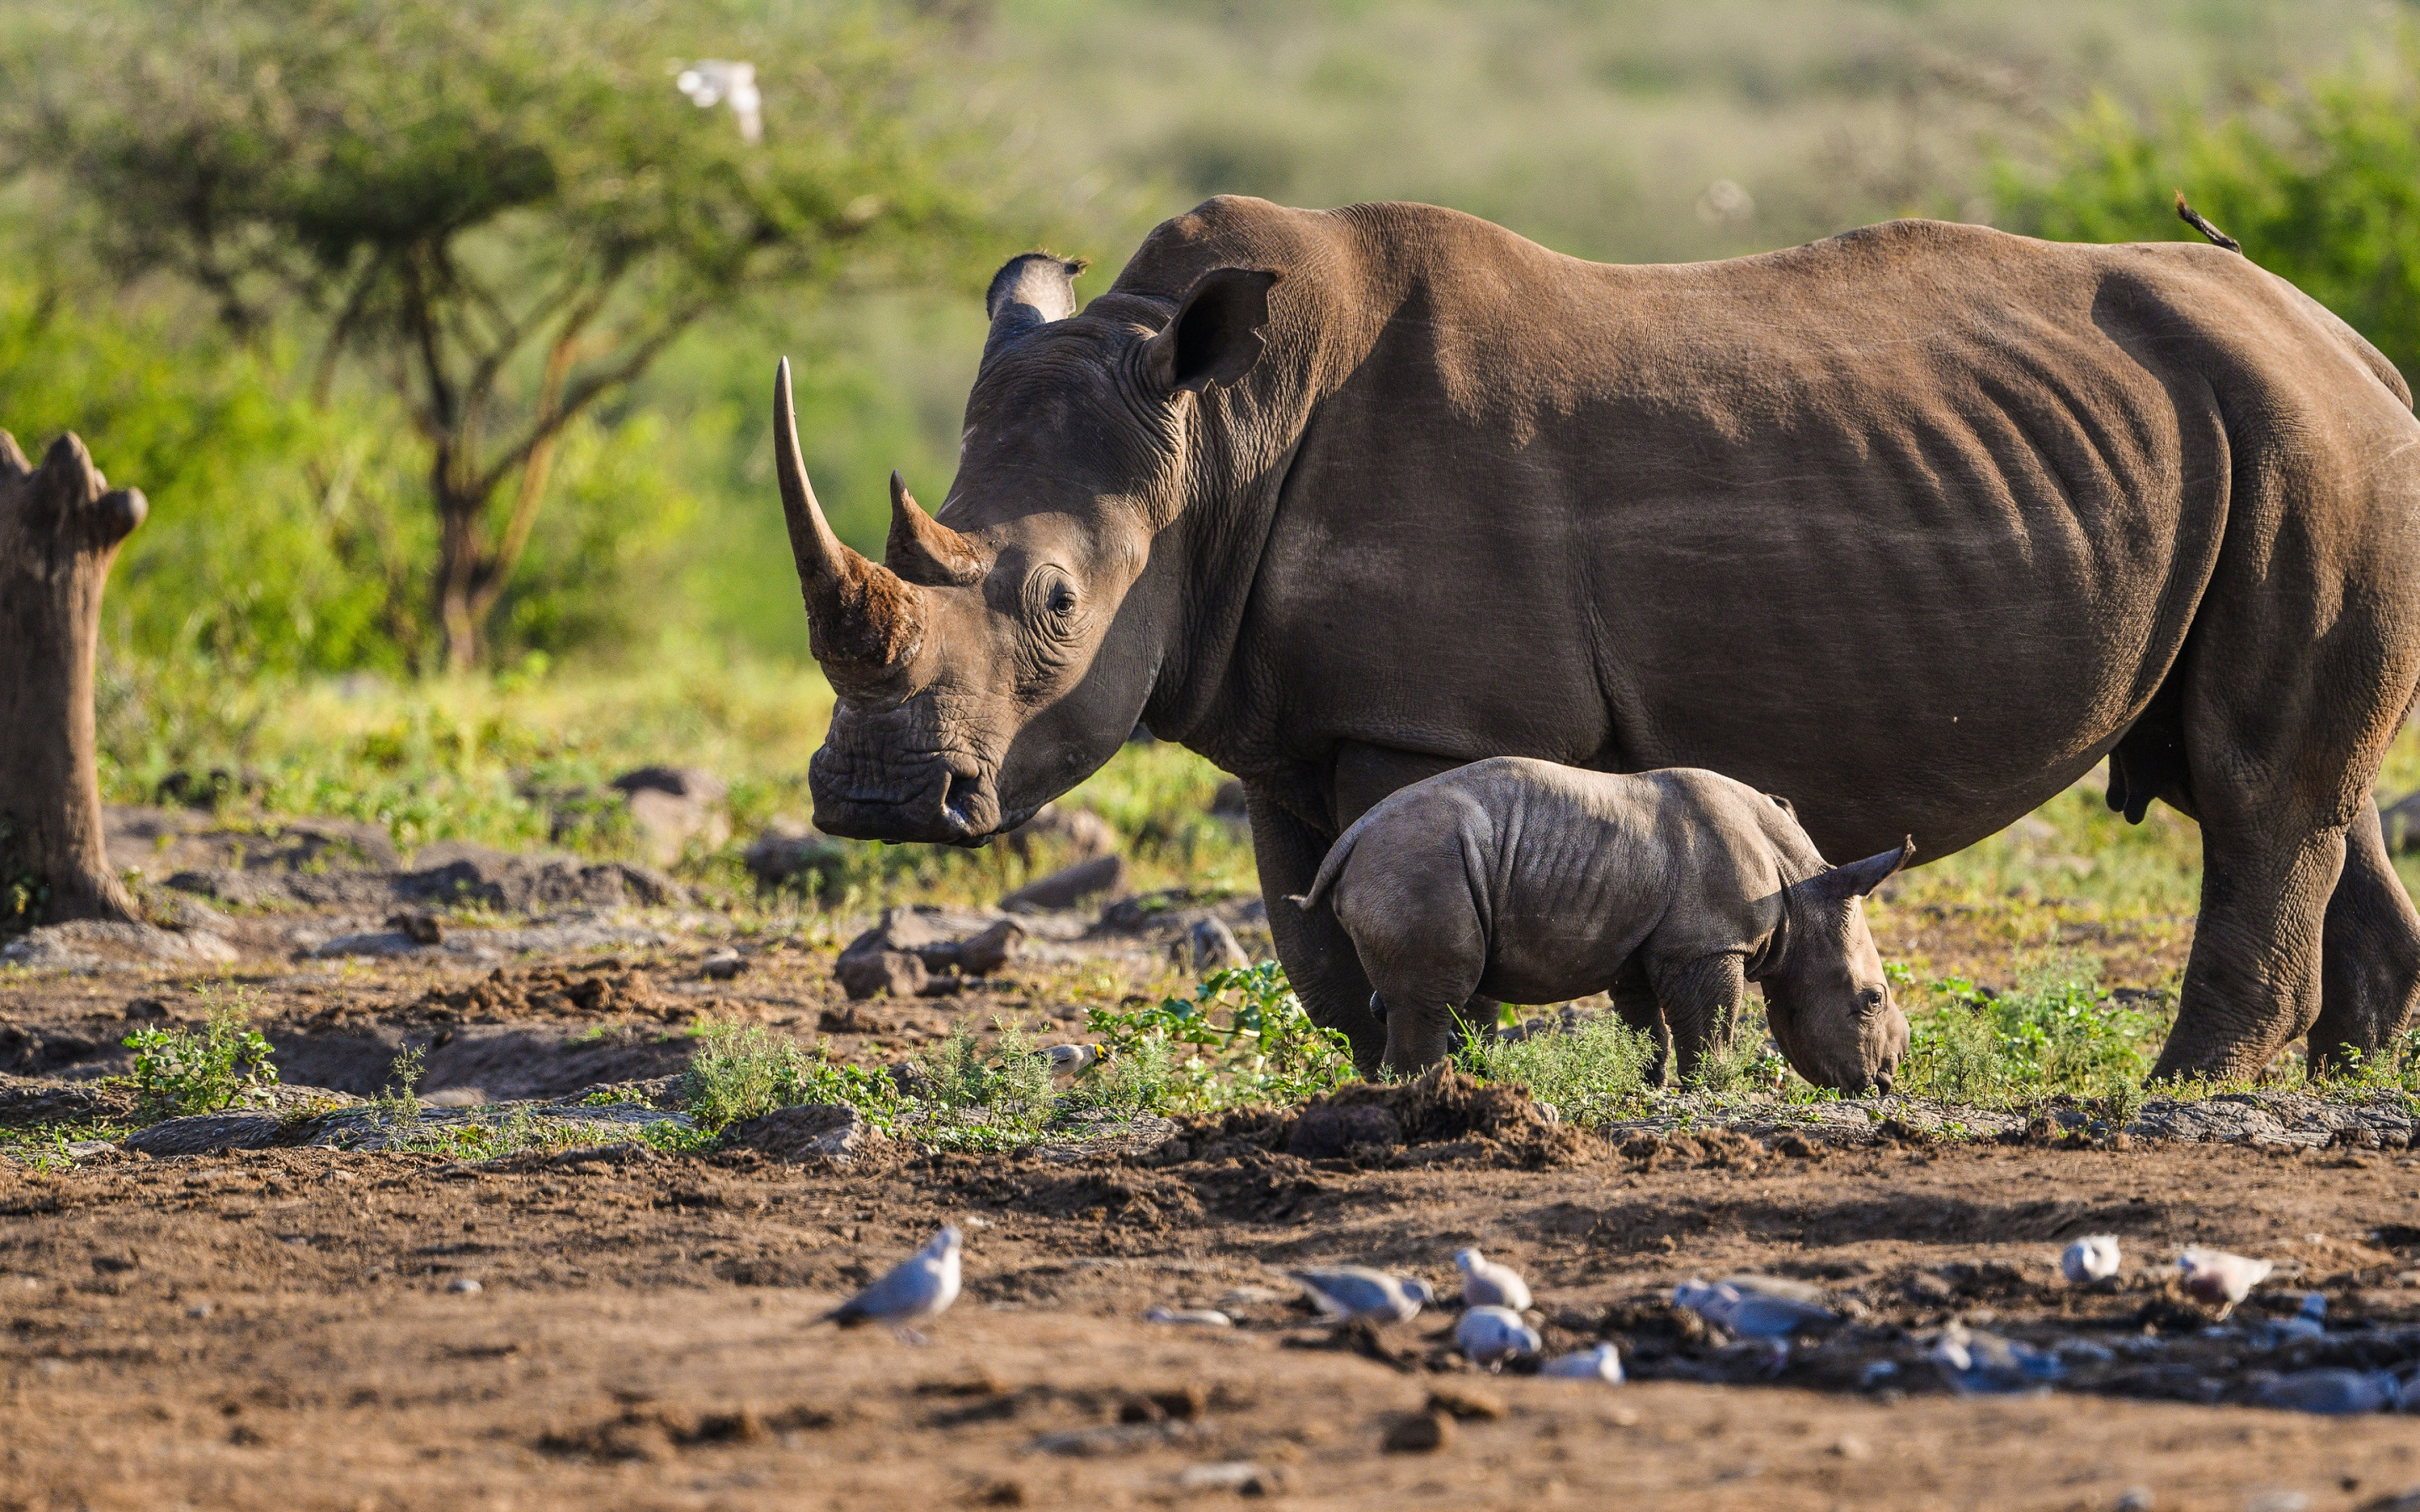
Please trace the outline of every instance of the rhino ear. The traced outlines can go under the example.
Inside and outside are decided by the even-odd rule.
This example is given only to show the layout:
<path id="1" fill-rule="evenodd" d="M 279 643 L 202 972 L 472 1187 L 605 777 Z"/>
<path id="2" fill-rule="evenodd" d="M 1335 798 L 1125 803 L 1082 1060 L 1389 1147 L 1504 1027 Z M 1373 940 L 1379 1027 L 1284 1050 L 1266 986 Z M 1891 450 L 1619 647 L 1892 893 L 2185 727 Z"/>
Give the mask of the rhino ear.
<path id="1" fill-rule="evenodd" d="M 1211 386 L 1232 384 L 1245 376 L 1260 359 L 1264 344 L 1263 330 L 1268 318 L 1267 293 L 1280 276 L 1275 271 L 1232 268 L 1214 269 L 1201 276 L 1185 295 L 1173 318 L 1146 344 L 1145 371 L 1162 392 L 1202 391 Z"/>
<path id="2" fill-rule="evenodd" d="M 986 316 L 992 322 L 984 355 L 986 363 L 998 352 L 1039 326 L 1069 317 L 1077 309 L 1073 282 L 1089 265 L 1082 259 L 1062 258 L 1047 253 L 1027 253 L 1011 259 L 996 273 L 986 292 Z"/>
<path id="3" fill-rule="evenodd" d="M 1904 867 L 1915 855 L 1912 836 L 1904 839 L 1901 846 L 1850 864 L 1839 866 L 1798 884 L 1792 890 L 1804 889 L 1808 894 L 1831 903 L 1845 903 L 1851 899 L 1867 896 L 1883 882 Z"/>

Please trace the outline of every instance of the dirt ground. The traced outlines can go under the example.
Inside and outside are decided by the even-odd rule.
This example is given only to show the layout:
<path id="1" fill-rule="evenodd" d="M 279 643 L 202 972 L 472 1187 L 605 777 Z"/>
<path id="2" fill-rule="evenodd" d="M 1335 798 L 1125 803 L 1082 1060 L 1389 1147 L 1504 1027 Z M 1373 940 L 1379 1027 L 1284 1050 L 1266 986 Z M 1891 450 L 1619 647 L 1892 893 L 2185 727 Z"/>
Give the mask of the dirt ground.
<path id="1" fill-rule="evenodd" d="M 1281 1273 L 1310 1262 L 1361 1259 L 1448 1280 L 1451 1251 L 1476 1242 L 1529 1275 L 1554 1348 L 1623 1331 L 1650 1370 L 1656 1297 L 1681 1278 L 1750 1271 L 1818 1280 L 1877 1331 L 2054 1313 L 2066 1332 L 2114 1341 L 2143 1334 L 2147 1313 L 2191 1336 L 2165 1293 L 2065 1289 L 2051 1261 L 2064 1237 L 2107 1227 L 2144 1263 L 2200 1242 L 2277 1257 L 2351 1317 L 2385 1327 L 2420 1318 L 2420 1293 L 2392 1248 L 2420 1185 L 2413 1159 L 2348 1152 L 2286 1158 L 2228 1147 L 2117 1151 L 1874 1147 L 1799 1158 L 1677 1144 L 1649 1159 L 1595 1144 L 1560 1167 L 1365 1170 L 1250 1150 L 1154 1166 L 958 1155 L 879 1158 L 856 1170 L 776 1165 L 747 1151 L 685 1159 L 520 1157 L 489 1166 L 299 1149 L 113 1163 L 0 1179 L 0 1507 L 1123 1506 L 1231 1496 L 1198 1467 L 1249 1461 L 1257 1484 L 1301 1506 L 2112 1507 L 2137 1489 L 2158 1507 L 2352 1507 L 2420 1486 L 2420 1422 L 2080 1396 L 1961 1397 L 1908 1370 L 1905 1392 L 1651 1381 L 1612 1387 L 1436 1368 L 1425 1317 L 1359 1350 L 1319 1347 Z M 815 1315 L 947 1221 L 968 1229 L 967 1294 L 920 1350 L 875 1330 L 813 1329 Z M 1434 1451 L 1384 1453 L 1388 1430 L 1438 1391 L 1476 1397 Z M 1141 1322 L 1151 1304 L 1226 1305 L 1238 1326 L 1222 1332 Z M 1984 1276 L 1981 1301 L 1940 1278 Z"/>
<path id="2" fill-rule="evenodd" d="M 1306 1161 L 1271 1119 L 1189 1127 L 1183 1144 L 1130 1154 L 930 1155 L 885 1143 L 852 1165 L 608 1146 L 463 1165 L 435 1156 L 276 1148 L 163 1159 L 101 1149 L 57 1171 L 0 1158 L 0 1509 L 1122 1506 L 1272 1497 L 1299 1505 L 2353 1509 L 2420 1489 L 2420 1415 L 2317 1416 L 2250 1406 L 2296 1370 L 2420 1368 L 2420 1157 L 2388 1151 L 1931 1143 L 1911 1136 L 1848 1148 L 1717 1134 L 1610 1141 L 1534 1121 Z M 831 978 L 841 931 L 742 932 L 701 915 L 601 910 L 454 918 L 444 949 L 329 956 L 317 940 L 384 928 L 374 878 L 317 879 L 334 903 L 209 916 L 238 961 L 0 973 L 0 1122 L 122 1117 L 130 1028 L 201 1017 L 194 986 L 248 993 L 287 1083 L 374 1096 L 405 1046 L 427 1050 L 423 1095 L 437 1104 L 557 1098 L 679 1072 L 699 1014 L 752 1021 L 877 1065 L 1003 1011 L 1074 1038 L 1086 1004 L 1183 987 L 1156 938 L 1037 945 L 1015 968 L 949 997 L 847 1002 Z M 1620 1387 L 1477 1372 L 1450 1351 L 1450 1312 L 1372 1335 L 1317 1328 L 1286 1272 L 1346 1260 L 1414 1272 L 1451 1293 L 1453 1251 L 1473 1242 L 1527 1273 L 1549 1352 L 1615 1341 L 1634 1378 Z M 2108 932 L 2044 911 L 1908 909 L 1878 915 L 1885 949 L 1992 980 L 2032 951 L 2084 945 L 2145 987 L 2174 972 L 2190 927 Z M 812 1320 L 948 1222 L 967 1231 L 966 1294 L 921 1347 Z M 1847 1321 L 1785 1353 L 1713 1334 L 1666 1302 L 1676 1281 L 1743 1273 L 1814 1285 Z M 2058 1351 L 2055 1395 L 1961 1395 L 1931 1352 L 1960 1326 Z M 2174 1289 L 2174 1255 L 2195 1242 L 2275 1258 L 2277 1276 L 2220 1331 Z M 2056 1277 L 2059 1246 L 2101 1230 L 2122 1236 L 2127 1274 L 2081 1289 Z M 2278 1326 L 2312 1288 L 2330 1299 L 2325 1338 L 2284 1341 Z M 1157 1305 L 1223 1309 L 1226 1330 L 1145 1322 Z M 1438 1420 L 1434 1448 L 1386 1447 Z"/>

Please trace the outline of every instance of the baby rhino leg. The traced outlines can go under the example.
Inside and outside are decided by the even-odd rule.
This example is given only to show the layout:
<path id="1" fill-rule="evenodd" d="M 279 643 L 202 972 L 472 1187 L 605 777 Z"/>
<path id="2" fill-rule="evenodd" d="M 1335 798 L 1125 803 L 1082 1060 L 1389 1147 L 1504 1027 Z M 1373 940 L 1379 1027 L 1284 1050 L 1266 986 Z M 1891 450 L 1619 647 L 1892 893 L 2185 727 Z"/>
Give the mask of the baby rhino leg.
<path id="1" fill-rule="evenodd" d="M 1646 1086 L 1664 1086 L 1671 1057 L 1672 1040 L 1653 988 L 1642 964 L 1635 960 L 1623 966 L 1608 992 L 1615 1011 L 1630 1029 L 1649 1036 L 1653 1045 L 1653 1057 L 1645 1072 Z"/>
<path id="2" fill-rule="evenodd" d="M 1745 961 L 1737 953 L 1723 953 L 1665 966 L 1656 976 L 1657 994 L 1668 1021 L 1682 1086 L 1695 1086 L 1705 1074 L 1709 1056 L 1728 1044 L 1745 993 Z"/>
<path id="3" fill-rule="evenodd" d="M 1388 886 L 1340 887 L 1338 916 L 1355 941 L 1363 969 L 1375 990 L 1373 1008 L 1383 1014 L 1386 1038 L 1385 1069 L 1397 1075 L 1411 1075 L 1448 1057 L 1451 1047 L 1455 1014 L 1472 998 L 1485 965 L 1486 941 L 1458 866 L 1443 877 L 1385 878 Z M 1348 873 L 1346 884 L 1361 881 Z"/>

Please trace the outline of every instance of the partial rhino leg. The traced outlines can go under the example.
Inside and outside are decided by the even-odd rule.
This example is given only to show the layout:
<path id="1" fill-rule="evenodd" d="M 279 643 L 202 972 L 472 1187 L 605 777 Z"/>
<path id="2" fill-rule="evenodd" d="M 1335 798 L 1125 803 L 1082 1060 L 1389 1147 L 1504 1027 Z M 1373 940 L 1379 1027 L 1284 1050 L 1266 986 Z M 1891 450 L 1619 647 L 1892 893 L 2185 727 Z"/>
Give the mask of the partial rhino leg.
<path id="1" fill-rule="evenodd" d="M 1386 1045 L 1385 1028 L 1368 1007 L 1372 989 L 1352 942 L 1329 907 L 1322 906 L 1306 912 L 1288 899 L 1308 889 L 1331 841 L 1281 808 L 1262 787 L 1247 781 L 1246 794 L 1257 867 L 1273 941 L 1292 986 L 1314 1024 L 1342 1031 L 1350 1041 L 1357 1071 L 1366 1077 L 1376 1074 Z"/>
<path id="2" fill-rule="evenodd" d="M 1340 834 L 1370 809 L 1401 789 L 1466 764 L 1460 759 L 1348 741 L 1338 745 L 1332 779 L 1332 791 L 1337 825 Z M 1474 1029 L 1495 1027 L 1502 1006 L 1499 1001 L 1475 994 L 1459 1005 L 1460 1023 Z"/>
<path id="3" fill-rule="evenodd" d="M 1745 994 L 1745 961 L 1741 954 L 1727 952 L 1662 967 L 1655 977 L 1656 995 L 1662 1002 L 1668 1024 L 1681 1086 L 1692 1087 L 1703 1076 L 1707 1056 L 1727 1044 Z"/>
<path id="4" fill-rule="evenodd" d="M 1386 1007 L 1384 1071 L 1399 1078 L 1409 1077 L 1450 1056 L 1457 1040 L 1456 1013 L 1471 996 L 1485 965 L 1485 940 L 1466 893 L 1459 919 L 1435 906 L 1388 907 L 1388 921 L 1354 915 L 1353 925 L 1363 945 L 1362 962 Z"/>
<path id="5" fill-rule="evenodd" d="M 2349 1050 L 2366 1059 L 2389 1049 L 2411 1020 L 2420 989 L 2420 915 L 2393 868 L 2374 798 L 2365 804 L 2348 829 L 2345 864 L 2327 905 L 2323 926 L 2320 1011 L 2309 1033 L 2307 1051 L 2313 1070 L 2350 1070 Z"/>
<path id="6" fill-rule="evenodd" d="M 1654 1046 L 1654 1057 L 1645 1073 L 1646 1086 L 1658 1087 L 1665 1085 L 1671 1061 L 1672 1038 L 1653 989 L 1641 964 L 1635 960 L 1622 966 L 1608 993 L 1615 1011 L 1630 1029 L 1649 1036 Z"/>
<path id="7" fill-rule="evenodd" d="M 2368 953 L 2411 933 L 2379 894 L 2396 884 L 2385 865 L 2371 795 L 2380 764 L 2420 676 L 2420 635 L 2399 616 L 2413 566 L 2366 554 L 2354 565 L 2323 550 L 2263 539 L 2257 526 L 2271 504 L 2247 490 L 2229 513 L 2229 542 L 2198 612 L 2183 658 L 2182 728 L 2190 769 L 2190 800 L 2204 833 L 2201 905 L 2177 1019 L 2153 1072 L 2154 1078 L 2257 1078 L 2291 1040 L 2312 1030 L 2321 1014 L 2323 936 L 2350 849 L 2357 874 L 2340 924 L 2348 1003 L 2333 1032 L 2365 1034 L 2399 1011 L 2400 987 L 2360 991 L 2358 983 L 2393 983 L 2399 968 Z M 2366 831 L 2348 845 L 2349 825 Z M 2239 517 L 2249 539 L 2236 544 Z"/>

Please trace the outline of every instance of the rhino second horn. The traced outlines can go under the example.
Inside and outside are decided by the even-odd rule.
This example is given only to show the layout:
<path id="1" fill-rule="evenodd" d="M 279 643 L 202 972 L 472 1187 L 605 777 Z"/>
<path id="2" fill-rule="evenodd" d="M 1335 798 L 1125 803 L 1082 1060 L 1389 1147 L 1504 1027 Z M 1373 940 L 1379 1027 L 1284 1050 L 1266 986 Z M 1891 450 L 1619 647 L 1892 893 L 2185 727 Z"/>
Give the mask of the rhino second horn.
<path id="1" fill-rule="evenodd" d="M 971 541 L 934 519 L 913 499 L 897 470 L 891 474 L 892 518 L 885 554 L 885 564 L 907 582 L 937 586 L 965 586 L 980 581 L 987 566 L 984 556 Z"/>
<path id="2" fill-rule="evenodd" d="M 785 357 L 777 369 L 774 416 L 777 471 L 794 558 L 810 623 L 811 649 L 837 690 L 867 690 L 904 669 L 922 646 L 922 617 L 915 589 L 890 570 L 864 558 L 838 539 L 820 508 L 806 474 L 798 440 L 789 365 Z"/>

